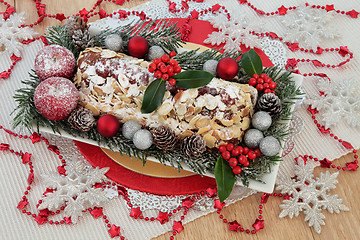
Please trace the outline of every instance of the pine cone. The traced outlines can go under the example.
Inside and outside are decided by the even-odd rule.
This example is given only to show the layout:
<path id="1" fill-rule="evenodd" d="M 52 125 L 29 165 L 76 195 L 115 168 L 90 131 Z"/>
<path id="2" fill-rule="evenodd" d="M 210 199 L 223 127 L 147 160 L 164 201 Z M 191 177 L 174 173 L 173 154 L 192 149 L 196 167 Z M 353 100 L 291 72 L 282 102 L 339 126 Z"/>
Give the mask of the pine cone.
<path id="1" fill-rule="evenodd" d="M 74 33 L 76 29 L 77 31 L 78 29 L 83 30 L 88 29 L 88 27 L 86 23 L 85 23 L 81 17 L 77 16 L 71 16 L 71 17 L 67 19 L 65 25 L 67 29 L 68 33 L 68 34 L 71 38 Z"/>
<path id="2" fill-rule="evenodd" d="M 181 144 L 181 150 L 185 156 L 189 157 L 190 158 L 198 158 L 206 149 L 206 144 L 204 140 L 200 135 L 196 134 L 191 134 L 193 135 L 184 138 Z"/>
<path id="3" fill-rule="evenodd" d="M 74 110 L 73 110 L 68 118 L 68 122 L 71 126 L 72 128 L 85 132 L 89 131 L 94 125 L 95 123 L 95 119 L 91 111 L 91 110 L 81 107 Z"/>
<path id="4" fill-rule="evenodd" d="M 178 139 L 174 131 L 171 129 L 167 127 L 163 126 L 155 128 L 152 132 L 154 141 L 154 143 L 159 149 L 166 150 L 173 150 L 175 147 L 178 141 Z"/>
<path id="5" fill-rule="evenodd" d="M 94 40 L 90 38 L 90 33 L 88 29 L 83 30 L 79 29 L 78 29 L 76 30 L 75 30 L 73 35 L 72 36 L 72 41 L 74 45 L 78 48 L 83 49 L 90 47 L 92 47 L 94 44 Z"/>
<path id="6" fill-rule="evenodd" d="M 259 110 L 267 112 L 273 117 L 278 115 L 282 110 L 282 105 L 280 99 L 275 94 L 271 93 L 266 93 L 260 97 L 257 103 Z"/>

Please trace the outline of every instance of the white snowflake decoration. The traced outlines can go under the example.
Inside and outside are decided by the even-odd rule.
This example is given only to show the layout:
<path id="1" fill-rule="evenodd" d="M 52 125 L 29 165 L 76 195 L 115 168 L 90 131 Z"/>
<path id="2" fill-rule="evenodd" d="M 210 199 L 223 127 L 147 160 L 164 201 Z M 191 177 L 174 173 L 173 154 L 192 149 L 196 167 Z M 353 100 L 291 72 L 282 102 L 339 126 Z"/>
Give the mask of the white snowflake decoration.
<path id="1" fill-rule="evenodd" d="M 285 32 L 286 34 L 283 40 L 290 42 L 297 42 L 301 43 L 304 47 L 312 49 L 313 51 L 317 51 L 317 48 L 320 44 L 322 38 L 331 39 L 337 37 L 336 31 L 332 25 L 328 24 L 333 21 L 334 10 L 328 12 L 324 10 L 312 8 L 313 7 L 303 5 L 296 8 L 296 10 L 289 12 L 282 17 L 284 18 L 282 22 L 287 29 Z"/>
<path id="2" fill-rule="evenodd" d="M 325 128 L 335 125 L 343 118 L 351 127 L 360 127 L 360 82 L 354 79 L 346 80 L 339 84 L 320 78 L 317 84 L 318 90 L 325 93 L 321 96 L 317 96 L 306 100 L 305 103 L 310 104 L 318 110 L 322 120 L 326 123 Z"/>
<path id="3" fill-rule="evenodd" d="M 314 228 L 317 233 L 321 233 L 321 225 L 325 225 L 324 219 L 325 217 L 321 210 L 327 210 L 331 213 L 340 213 L 340 211 L 349 211 L 348 207 L 342 204 L 342 199 L 338 199 L 338 195 L 331 195 L 326 192 L 336 188 L 338 172 L 331 174 L 327 171 L 325 173 L 320 173 L 320 177 L 313 179 L 313 167 L 309 164 L 305 164 L 303 160 L 299 157 L 298 161 L 298 165 L 295 165 L 295 172 L 297 179 L 293 179 L 288 176 L 285 176 L 280 179 L 280 183 L 277 187 L 277 190 L 281 190 L 282 194 L 292 195 L 289 200 L 284 200 L 280 207 L 282 211 L 278 217 L 282 218 L 288 215 L 290 218 L 297 217 L 302 210 L 306 216 L 304 220 L 309 222 L 309 226 Z"/>
<path id="4" fill-rule="evenodd" d="M 38 209 L 47 209 L 51 211 L 55 211 L 66 205 L 64 212 L 65 217 L 71 217 L 72 222 L 76 223 L 79 217 L 83 214 L 83 210 L 97 206 L 99 206 L 108 201 L 107 193 L 100 188 L 95 188 L 94 184 L 102 182 L 107 177 L 104 175 L 110 168 L 100 168 L 98 167 L 89 169 L 82 161 L 68 161 L 67 166 L 65 166 L 66 172 L 66 176 L 55 173 L 43 176 L 46 187 L 57 190 L 52 193 L 48 193 L 40 205 Z"/>
<path id="5" fill-rule="evenodd" d="M 35 31 L 28 27 L 19 27 L 24 24 L 25 24 L 25 20 L 24 16 L 25 12 L 18 13 L 20 14 L 15 13 L 11 15 L 7 20 L 0 18 L 0 47 L 5 47 L 5 49 L 10 55 L 15 54 L 18 58 L 23 45 L 22 41 L 25 40 L 31 39 L 38 35 Z"/>
<path id="6" fill-rule="evenodd" d="M 253 35 L 248 32 L 251 31 L 260 31 L 260 25 L 263 25 L 257 21 L 252 21 L 245 17 L 245 14 L 237 13 L 236 17 L 232 17 L 229 21 L 226 16 L 222 14 L 213 17 L 209 20 L 213 27 L 218 29 L 218 31 L 215 31 L 208 35 L 208 38 L 204 40 L 204 43 L 214 45 L 219 45 L 225 42 L 224 49 L 228 51 L 240 51 L 240 44 L 243 44 L 247 47 L 253 48 L 254 47 L 260 47 L 260 42 L 258 37 Z"/>

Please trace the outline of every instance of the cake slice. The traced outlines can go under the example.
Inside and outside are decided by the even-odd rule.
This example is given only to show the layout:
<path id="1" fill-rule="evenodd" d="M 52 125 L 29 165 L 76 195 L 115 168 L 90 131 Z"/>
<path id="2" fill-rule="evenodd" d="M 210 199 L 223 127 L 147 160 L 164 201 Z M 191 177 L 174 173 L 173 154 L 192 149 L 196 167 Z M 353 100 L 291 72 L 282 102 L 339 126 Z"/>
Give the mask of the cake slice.
<path id="1" fill-rule="evenodd" d="M 114 114 L 122 123 L 131 120 L 136 120 L 143 126 L 151 129 L 162 125 L 167 126 L 174 130 L 176 134 L 182 138 L 195 133 L 202 135 L 208 148 L 217 147 L 227 142 L 238 142 L 242 140 L 245 130 L 249 128 L 257 97 L 257 90 L 251 86 L 227 81 L 215 78 L 206 86 L 196 89 L 184 89 L 174 88 L 168 85 L 162 103 L 156 111 L 148 114 L 141 113 L 142 100 L 147 85 L 155 79 L 147 69 L 149 62 L 119 53 L 99 48 L 88 48 L 81 53 L 78 60 L 78 69 L 74 81 L 80 92 L 79 96 L 81 105 L 91 110 L 95 116 L 103 114 Z"/>

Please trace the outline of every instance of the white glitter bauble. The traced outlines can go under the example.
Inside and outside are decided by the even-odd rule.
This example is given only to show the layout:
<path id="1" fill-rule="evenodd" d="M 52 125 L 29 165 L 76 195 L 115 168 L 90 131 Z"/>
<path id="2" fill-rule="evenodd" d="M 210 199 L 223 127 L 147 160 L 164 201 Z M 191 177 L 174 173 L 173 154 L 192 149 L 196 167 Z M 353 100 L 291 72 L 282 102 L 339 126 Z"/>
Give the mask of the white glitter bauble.
<path id="1" fill-rule="evenodd" d="M 136 121 L 132 120 L 125 122 L 122 127 L 122 133 L 124 137 L 128 139 L 132 139 L 135 133 L 141 129 L 141 128 L 140 124 Z"/>
<path id="2" fill-rule="evenodd" d="M 209 72 L 214 75 L 218 74 L 217 73 L 216 70 L 218 63 L 218 61 L 214 60 L 208 60 L 204 63 L 203 68 L 203 70 Z"/>
<path id="3" fill-rule="evenodd" d="M 281 148 L 279 141 L 275 138 L 271 136 L 267 136 L 260 141 L 259 148 L 262 154 L 266 156 L 274 156 L 279 153 L 279 152 Z"/>
<path id="4" fill-rule="evenodd" d="M 148 60 L 150 60 L 150 61 L 155 59 L 156 58 L 161 58 L 165 53 L 165 51 L 159 46 L 153 46 L 149 48 L 147 56 Z"/>
<path id="5" fill-rule="evenodd" d="M 110 50 L 115 51 L 117 52 L 121 50 L 123 46 L 123 41 L 120 35 L 116 34 L 109 34 L 105 39 L 105 47 Z"/>
<path id="6" fill-rule="evenodd" d="M 266 130 L 270 127 L 272 123 L 272 119 L 269 113 L 268 113 L 264 111 L 259 111 L 255 113 L 252 118 L 252 126 L 257 129 L 261 131 L 265 131 Z"/>
<path id="7" fill-rule="evenodd" d="M 141 149 L 139 150 L 144 150 L 149 148 L 153 143 L 153 138 L 151 132 L 147 130 L 143 129 L 141 129 L 136 132 L 133 137 L 133 142 L 136 148 Z"/>
<path id="8" fill-rule="evenodd" d="M 263 133 L 257 129 L 251 129 L 247 130 L 244 137 L 244 141 L 247 147 L 255 149 L 256 148 L 258 148 L 260 142 L 264 137 Z"/>

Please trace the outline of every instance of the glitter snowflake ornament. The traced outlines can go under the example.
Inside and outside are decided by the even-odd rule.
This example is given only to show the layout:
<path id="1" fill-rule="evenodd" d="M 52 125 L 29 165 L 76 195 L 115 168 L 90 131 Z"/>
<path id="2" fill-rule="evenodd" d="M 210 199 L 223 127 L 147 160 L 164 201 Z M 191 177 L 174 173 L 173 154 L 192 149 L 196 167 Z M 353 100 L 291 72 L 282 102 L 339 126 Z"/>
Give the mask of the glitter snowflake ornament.
<path id="1" fill-rule="evenodd" d="M 9 18 L 5 20 L 2 18 L 0 18 L 0 48 L 4 47 L 7 52 L 11 55 L 16 55 L 14 56 L 20 57 L 20 52 L 23 45 L 22 41 L 26 40 L 31 39 L 38 35 L 35 31 L 28 27 L 20 27 L 25 24 L 25 20 L 24 16 L 25 12 L 17 13 L 12 14 Z"/>
<path id="2" fill-rule="evenodd" d="M 303 211 L 305 215 L 305 219 L 304 220 L 309 222 L 309 226 L 314 228 L 317 233 L 321 233 L 321 225 L 325 225 L 324 219 L 325 217 L 321 210 L 326 210 L 331 213 L 340 213 L 340 211 L 349 211 L 348 207 L 342 204 L 342 199 L 338 199 L 338 195 L 332 195 L 328 194 L 329 191 L 336 188 L 338 172 L 331 174 L 327 171 L 325 173 L 320 173 L 320 177 L 313 179 L 313 167 L 309 164 L 305 164 L 305 160 L 301 158 L 298 158 L 298 165 L 295 165 L 295 169 L 296 179 L 292 179 L 288 175 L 281 178 L 277 186 L 277 190 L 281 190 L 281 193 L 291 195 L 290 199 L 285 199 L 280 206 L 282 210 L 279 216 L 281 218 L 288 216 L 291 218 L 298 217 L 300 212 Z"/>
<path id="3" fill-rule="evenodd" d="M 258 37 L 251 34 L 250 35 L 250 31 L 260 31 L 262 24 L 258 21 L 247 19 L 246 14 L 238 13 L 234 15 L 229 21 L 226 16 L 222 14 L 210 18 L 210 22 L 213 26 L 213 27 L 218 29 L 218 31 L 215 31 L 208 35 L 208 38 L 204 40 L 204 43 L 214 45 L 219 45 L 225 42 L 224 49 L 227 51 L 240 51 L 240 44 L 244 44 L 247 48 L 248 47 L 252 48 L 260 46 L 260 42 Z"/>
<path id="4" fill-rule="evenodd" d="M 325 122 L 325 128 L 336 125 L 342 118 L 352 127 L 360 127 L 360 95 L 358 94 L 360 91 L 360 82 L 354 79 L 346 80 L 339 84 L 334 83 L 327 80 L 319 77 L 317 85 L 319 91 L 323 93 L 321 96 L 312 97 L 306 100 L 305 99 L 305 103 L 310 105 L 318 110 L 321 117 L 321 120 Z"/>
<path id="5" fill-rule="evenodd" d="M 316 52 L 318 47 L 320 43 L 323 38 L 328 39 L 334 39 L 337 35 L 333 25 L 328 24 L 333 21 L 334 10 L 329 12 L 319 9 L 312 8 L 312 7 L 303 5 L 296 8 L 296 10 L 290 12 L 283 16 L 283 24 L 287 29 L 285 33 L 284 41 L 290 42 L 301 43 L 304 47 L 309 48 Z"/>
<path id="6" fill-rule="evenodd" d="M 80 216 L 82 216 L 84 210 L 98 206 L 108 201 L 105 190 L 104 192 L 101 188 L 94 188 L 95 183 L 100 183 L 106 178 L 104 174 L 110 169 L 108 168 L 87 168 L 82 161 L 69 161 L 65 167 L 66 171 L 66 175 L 60 175 L 56 173 L 43 176 L 44 182 L 47 188 L 57 189 L 52 193 L 48 193 L 40 205 L 38 209 L 47 209 L 51 211 L 59 210 L 63 206 L 65 206 L 64 211 L 65 217 L 71 217 L 72 222 L 75 224 Z"/>

